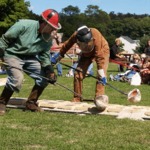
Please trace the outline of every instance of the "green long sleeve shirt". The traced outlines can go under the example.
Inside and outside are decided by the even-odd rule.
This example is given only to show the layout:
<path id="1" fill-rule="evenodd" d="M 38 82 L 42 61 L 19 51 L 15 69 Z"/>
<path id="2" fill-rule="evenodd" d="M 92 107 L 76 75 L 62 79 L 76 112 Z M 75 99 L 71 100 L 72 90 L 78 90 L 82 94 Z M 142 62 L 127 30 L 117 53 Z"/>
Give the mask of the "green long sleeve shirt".
<path id="1" fill-rule="evenodd" d="M 4 56 L 8 57 L 23 56 L 27 56 L 36 55 L 40 61 L 42 66 L 44 67 L 50 64 L 51 64 L 49 54 L 50 54 L 49 51 L 52 44 L 52 42 L 45 42 L 42 37 L 39 33 L 38 31 L 40 26 L 38 21 L 25 19 L 23 19 L 16 22 L 5 34 L 4 33 L 0 39 L 0 49 L 3 49 L 5 53 L 4 52 Z"/>

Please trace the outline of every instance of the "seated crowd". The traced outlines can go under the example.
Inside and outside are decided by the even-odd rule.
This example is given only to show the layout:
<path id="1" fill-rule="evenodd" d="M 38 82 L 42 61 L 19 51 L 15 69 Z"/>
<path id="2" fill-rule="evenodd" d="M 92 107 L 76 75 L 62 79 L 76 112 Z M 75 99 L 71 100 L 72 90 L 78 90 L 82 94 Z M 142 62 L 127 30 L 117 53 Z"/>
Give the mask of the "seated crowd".
<path id="1" fill-rule="evenodd" d="M 131 55 L 129 55 L 121 48 L 122 44 L 121 40 L 118 37 L 115 41 L 115 43 L 110 49 L 110 62 L 112 62 L 118 64 L 118 71 L 121 72 L 116 75 L 113 76 L 111 73 L 110 78 L 110 79 L 114 81 L 124 81 L 131 82 L 132 77 L 134 76 L 137 81 L 138 79 L 141 85 L 141 83 L 146 84 L 150 84 L 150 39 L 148 42 L 143 54 L 139 54 L 135 53 Z M 71 67 L 66 75 L 66 77 L 73 77 L 74 75 L 74 69 L 71 68 L 77 68 L 78 61 L 80 58 L 80 53 L 81 51 L 75 43 L 74 50 L 75 53 L 78 57 L 77 61 L 73 61 L 73 63 Z M 56 66 L 58 74 L 58 76 L 62 76 L 62 69 L 61 64 L 58 63 Z M 92 62 L 87 71 L 87 75 L 93 75 L 93 64 Z M 56 46 L 56 44 L 53 45 Z M 57 46 L 59 45 L 58 43 Z"/>
<path id="2" fill-rule="evenodd" d="M 144 84 L 150 84 L 150 56 L 147 56 L 147 55 L 143 53 L 144 54 L 138 54 L 136 53 L 132 55 L 130 62 L 126 63 L 127 64 L 121 63 L 119 64 L 122 65 L 122 69 L 124 66 L 126 69 L 126 71 L 125 72 L 121 71 L 121 73 L 117 73 L 119 74 L 113 76 L 111 73 L 110 77 L 110 80 L 117 81 L 124 81 L 131 82 L 132 77 L 136 77 L 136 82 L 140 82 L 136 84 L 139 84 L 137 85 Z"/>

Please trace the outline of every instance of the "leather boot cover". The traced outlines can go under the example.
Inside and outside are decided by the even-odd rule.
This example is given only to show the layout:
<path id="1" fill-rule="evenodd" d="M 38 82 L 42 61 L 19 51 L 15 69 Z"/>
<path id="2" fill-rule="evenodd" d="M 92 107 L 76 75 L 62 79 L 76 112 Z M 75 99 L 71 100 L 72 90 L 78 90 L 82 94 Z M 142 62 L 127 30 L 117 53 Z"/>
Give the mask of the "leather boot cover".
<path id="1" fill-rule="evenodd" d="M 34 85 L 34 86 L 30 94 L 26 103 L 26 110 L 37 111 L 41 112 L 43 110 L 39 107 L 38 107 L 37 103 L 36 103 L 39 97 L 42 93 L 44 89 L 44 88 L 37 85 Z"/>
<path id="2" fill-rule="evenodd" d="M 78 95 L 74 94 L 74 99 L 71 101 L 77 102 L 81 102 L 82 101 L 81 97 L 77 96 L 80 95 L 82 95 L 82 91 L 83 81 L 83 76 L 81 72 L 75 72 L 74 81 L 74 92 L 78 93 Z"/>
<path id="3" fill-rule="evenodd" d="M 95 93 L 95 97 L 99 96 L 100 95 L 104 95 L 105 93 L 105 86 L 101 84 L 100 85 L 97 81 L 96 86 Z"/>
<path id="4" fill-rule="evenodd" d="M 9 100 L 13 93 L 13 91 L 9 89 L 6 87 L 5 87 L 0 97 L 0 115 L 4 115 L 6 111 L 6 106 Z"/>

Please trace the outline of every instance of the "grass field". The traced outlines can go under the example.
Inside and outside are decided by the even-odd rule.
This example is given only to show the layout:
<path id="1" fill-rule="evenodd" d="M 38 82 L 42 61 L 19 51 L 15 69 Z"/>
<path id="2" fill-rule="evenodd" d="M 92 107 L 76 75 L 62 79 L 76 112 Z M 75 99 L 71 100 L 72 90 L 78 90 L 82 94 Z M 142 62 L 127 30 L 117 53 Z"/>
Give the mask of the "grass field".
<path id="1" fill-rule="evenodd" d="M 44 112 L 42 113 L 24 112 L 20 109 L 6 109 L 8 110 L 6 115 L 0 117 L 0 150 L 150 150 L 150 121 L 138 121 L 126 119 L 119 120 L 112 116 L 90 115 L 81 116 L 81 115 L 61 113 Z M 57 86 L 49 85 L 45 90 L 39 99 L 64 100 L 71 100 L 73 96 L 71 92 L 61 87 Z M 110 103 L 115 104 L 130 105 L 134 105 L 126 101 L 127 97 L 108 86 L 106 86 L 106 93 L 109 97 Z M 86 99 L 93 99 L 95 90 L 95 79 L 88 77 L 84 80 L 84 84 L 83 97 Z M 32 79 L 31 79 L 25 75 L 25 80 L 22 89 L 20 93 L 14 93 L 13 97 L 28 97 L 31 89 L 34 83 Z M 150 85 L 142 85 L 137 87 L 141 91 L 142 97 L 142 101 L 136 105 L 150 106 Z M 63 67 L 63 77 L 58 77 L 58 83 L 62 84 L 71 89 L 73 89 L 73 78 L 64 77 L 69 68 Z M 136 88 L 135 86 L 131 86 L 127 83 L 112 81 L 107 80 L 110 84 L 125 92 L 128 92 L 134 88 Z M 117 74 L 117 65 L 110 63 L 108 71 L 108 77 L 110 73 Z M 4 87 L 0 87 L 1 92 Z M 5 75 L 1 75 L 1 77 L 5 77 Z M 68 62 L 68 64 L 72 64 Z"/>

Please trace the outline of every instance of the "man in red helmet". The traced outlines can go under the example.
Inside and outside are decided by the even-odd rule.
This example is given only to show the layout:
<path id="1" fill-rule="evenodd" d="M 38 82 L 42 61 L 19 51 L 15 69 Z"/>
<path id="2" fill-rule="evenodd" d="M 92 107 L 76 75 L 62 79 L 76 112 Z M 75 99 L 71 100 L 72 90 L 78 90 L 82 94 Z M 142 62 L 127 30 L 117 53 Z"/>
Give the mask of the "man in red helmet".
<path id="1" fill-rule="evenodd" d="M 39 97 L 42 93 L 45 88 L 49 83 L 54 84 L 56 81 L 56 76 L 53 67 L 52 67 L 49 55 L 50 55 L 49 50 L 51 46 L 51 41 L 53 37 L 56 30 L 61 29 L 61 25 L 59 23 L 59 15 L 55 10 L 51 9 L 46 9 L 41 15 L 42 19 L 39 21 L 23 19 L 18 21 L 11 27 L 8 30 L 0 39 L 0 55 L 3 59 L 5 63 L 8 76 L 7 82 L 1 94 L 0 99 L 0 115 L 4 115 L 6 111 L 6 106 L 10 98 L 14 92 L 18 92 L 20 91 L 23 79 L 23 75 L 22 71 L 25 70 L 29 71 L 27 74 L 36 81 L 26 103 L 26 109 L 33 111 L 41 111 L 41 110 L 36 103 Z M 44 79 L 36 75 L 37 74 L 43 76 L 49 79 L 49 80 Z"/>
<path id="2" fill-rule="evenodd" d="M 101 33 L 96 29 L 94 28 L 89 28 L 85 25 L 84 25 L 80 27 L 71 35 L 71 36 L 63 45 L 61 49 L 59 54 L 53 58 L 52 62 L 55 64 L 56 63 L 62 58 L 63 58 L 65 53 L 71 48 L 74 43 L 78 43 L 77 44 L 81 50 L 81 56 L 78 63 L 77 69 L 82 71 L 75 71 L 74 80 L 74 91 L 79 94 L 77 95 L 75 93 L 73 100 L 71 101 L 75 102 L 79 102 L 82 101 L 80 96 L 79 95 L 82 95 L 82 84 L 83 80 L 85 77 L 88 67 L 92 62 L 94 60 L 96 61 L 97 65 L 98 75 L 99 79 L 96 83 L 95 100 L 100 96 L 109 98 L 105 95 L 106 96 L 101 96 L 105 94 L 105 89 L 104 85 L 106 84 L 106 74 L 109 62 L 109 47 L 108 43 Z"/>

